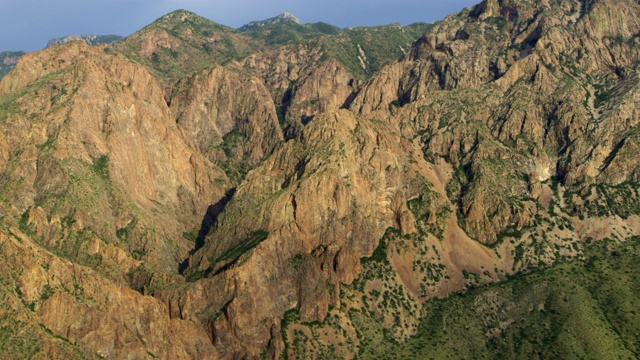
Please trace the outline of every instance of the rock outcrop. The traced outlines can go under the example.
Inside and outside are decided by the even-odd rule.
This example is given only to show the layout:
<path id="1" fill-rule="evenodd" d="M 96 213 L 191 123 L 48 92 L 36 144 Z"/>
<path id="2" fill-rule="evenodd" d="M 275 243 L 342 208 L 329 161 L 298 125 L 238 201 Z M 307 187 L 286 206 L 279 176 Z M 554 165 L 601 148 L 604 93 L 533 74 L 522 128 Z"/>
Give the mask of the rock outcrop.
<path id="1" fill-rule="evenodd" d="M 257 21 L 253 21 L 246 24 L 237 29 L 242 32 L 253 30 L 259 28 L 266 27 L 272 25 L 286 23 L 292 23 L 300 25 L 300 20 L 294 15 L 288 12 L 284 12 L 278 16 L 263 20 Z"/>

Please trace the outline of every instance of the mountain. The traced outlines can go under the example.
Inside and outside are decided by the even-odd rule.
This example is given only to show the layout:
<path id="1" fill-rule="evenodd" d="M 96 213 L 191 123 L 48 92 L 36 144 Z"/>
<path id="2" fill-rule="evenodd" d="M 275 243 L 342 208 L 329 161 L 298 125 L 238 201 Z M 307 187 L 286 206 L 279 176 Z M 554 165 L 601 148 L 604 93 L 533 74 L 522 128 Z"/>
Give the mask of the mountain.
<path id="1" fill-rule="evenodd" d="M 12 70 L 15 66 L 18 60 L 21 56 L 25 54 L 25 53 L 21 51 L 14 52 L 8 51 L 0 52 L 0 79 L 7 73 Z"/>
<path id="2" fill-rule="evenodd" d="M 48 47 L 65 44 L 71 41 L 82 41 L 89 45 L 110 44 L 117 42 L 123 39 L 123 37 L 119 35 L 69 35 L 69 36 L 53 39 L 48 41 L 47 46 Z"/>
<path id="3" fill-rule="evenodd" d="M 24 55 L 0 83 L 0 285 L 1 355 L 12 358 L 300 358 L 637 357 L 637 244 L 640 231 L 638 148 L 640 36 L 640 3 L 631 0 L 551 1 L 488 0 L 434 24 L 347 29 L 330 33 L 305 33 L 306 25 L 280 23 L 241 33 L 185 11 L 174 11 L 113 46 L 92 47 L 78 41 Z M 266 42 L 272 29 L 284 29 L 300 38 Z"/>
<path id="4" fill-rule="evenodd" d="M 301 25 L 300 21 L 295 15 L 285 12 L 275 17 L 259 21 L 253 21 L 246 24 L 237 29 L 242 32 L 256 29 L 276 24 L 291 23 Z"/>
<path id="5" fill-rule="evenodd" d="M 124 54 L 133 60 L 141 63 L 154 70 L 155 75 L 167 83 L 172 83 L 181 78 L 202 70 L 213 64 L 225 64 L 231 61 L 241 59 L 259 50 L 261 45 L 249 37 L 234 29 L 216 23 L 185 10 L 177 10 L 162 17 L 146 27 L 128 37 L 114 46 L 113 50 Z"/>

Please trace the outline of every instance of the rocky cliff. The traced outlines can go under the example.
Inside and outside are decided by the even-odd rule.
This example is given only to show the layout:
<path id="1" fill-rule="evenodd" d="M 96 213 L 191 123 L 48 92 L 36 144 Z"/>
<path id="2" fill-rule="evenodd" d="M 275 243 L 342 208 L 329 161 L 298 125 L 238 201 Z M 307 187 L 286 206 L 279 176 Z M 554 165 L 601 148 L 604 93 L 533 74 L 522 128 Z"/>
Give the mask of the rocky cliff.
<path id="1" fill-rule="evenodd" d="M 183 11 L 169 14 L 116 46 L 91 47 L 77 41 L 24 56 L 0 85 L 0 259 L 6 264 L 0 294 L 7 304 L 0 311 L 2 321 L 25 331 L 0 338 L 9 356 L 140 358 L 351 358 L 380 354 L 371 347 L 413 343 L 412 336 L 445 328 L 446 318 L 426 330 L 424 320 L 438 315 L 438 298 L 570 261 L 598 269 L 599 251 L 605 258 L 625 249 L 627 239 L 640 235 L 639 174 L 637 160 L 640 6 L 636 1 L 532 1 L 488 0 L 434 25 L 399 55 L 397 60 L 366 77 L 347 64 L 370 64 L 372 49 L 358 42 L 349 56 L 329 51 L 345 37 L 331 36 L 275 47 Z M 508 309 L 506 293 L 494 292 L 471 299 L 485 332 L 473 335 L 490 345 L 501 335 L 516 333 L 520 306 L 560 309 L 558 287 L 551 285 L 535 294 L 546 294 Z M 631 330 L 615 327 L 602 333 L 612 354 L 638 354 L 626 342 Z M 562 355 L 575 344 L 548 338 Z M 584 318 L 571 315 L 572 329 L 583 329 Z M 567 303 L 583 304 L 575 295 L 563 295 Z M 597 337 L 585 336 L 588 350 Z M 635 324 L 637 313 L 623 317 Z"/>

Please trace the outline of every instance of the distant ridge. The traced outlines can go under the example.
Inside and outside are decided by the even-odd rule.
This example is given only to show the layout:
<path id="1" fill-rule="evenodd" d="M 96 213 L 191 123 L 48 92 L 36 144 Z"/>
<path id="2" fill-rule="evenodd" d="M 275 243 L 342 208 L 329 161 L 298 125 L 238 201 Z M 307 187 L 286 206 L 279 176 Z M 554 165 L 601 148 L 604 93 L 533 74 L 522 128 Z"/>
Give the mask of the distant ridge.
<path id="1" fill-rule="evenodd" d="M 83 35 L 75 34 L 64 37 L 56 38 L 48 41 L 47 46 L 48 47 L 65 44 L 71 41 L 82 41 L 89 45 L 96 45 L 105 43 L 110 44 L 119 41 L 123 39 L 123 37 L 119 35 Z"/>
<path id="2" fill-rule="evenodd" d="M 300 20 L 296 16 L 292 14 L 287 12 L 283 12 L 283 13 L 275 17 L 259 21 L 253 21 L 246 24 L 237 29 L 242 32 L 251 30 L 271 25 L 275 24 L 284 23 L 288 23 L 288 22 L 292 23 L 301 24 Z"/>
<path id="3" fill-rule="evenodd" d="M 5 51 L 0 53 L 0 79 L 7 73 L 15 67 L 18 60 L 21 56 L 26 53 L 22 51 Z"/>

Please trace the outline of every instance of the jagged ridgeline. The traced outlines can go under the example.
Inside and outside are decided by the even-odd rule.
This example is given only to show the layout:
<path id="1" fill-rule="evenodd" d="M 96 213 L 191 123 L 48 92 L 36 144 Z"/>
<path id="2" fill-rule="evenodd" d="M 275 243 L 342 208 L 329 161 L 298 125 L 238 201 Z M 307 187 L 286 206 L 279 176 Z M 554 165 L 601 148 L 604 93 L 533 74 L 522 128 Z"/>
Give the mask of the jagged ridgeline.
<path id="1" fill-rule="evenodd" d="M 287 14 L 235 30 L 182 10 L 167 15 L 115 45 L 95 47 L 77 41 L 24 55 L 0 83 L 0 356 L 10 358 L 419 358 L 638 358 L 638 238 L 640 234 L 640 168 L 637 161 L 640 115 L 640 3 L 629 0 L 504 1 L 488 0 L 434 24 L 343 29 L 320 23 L 303 25 Z"/>

